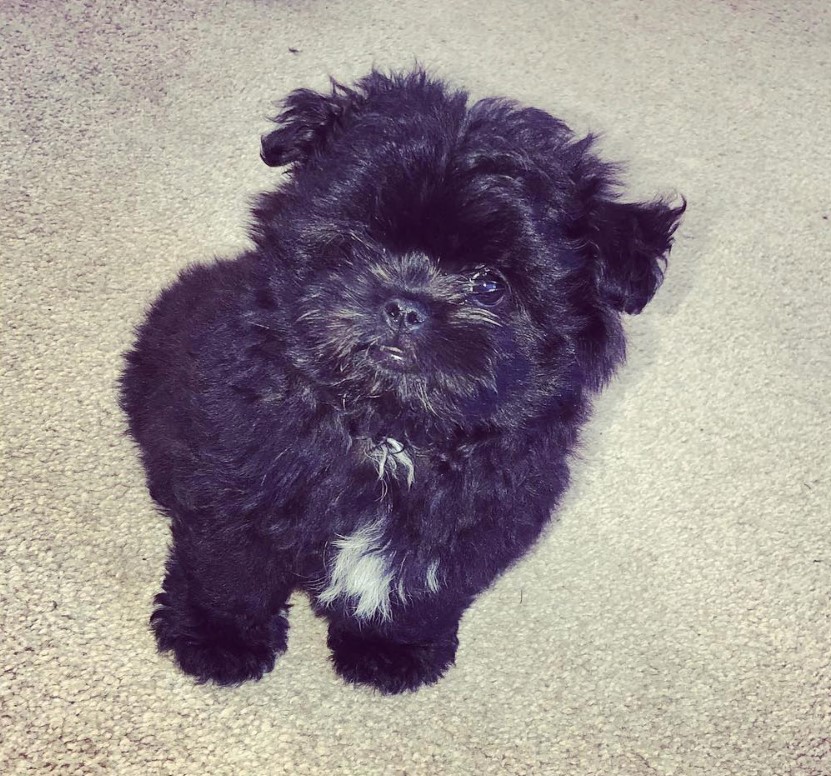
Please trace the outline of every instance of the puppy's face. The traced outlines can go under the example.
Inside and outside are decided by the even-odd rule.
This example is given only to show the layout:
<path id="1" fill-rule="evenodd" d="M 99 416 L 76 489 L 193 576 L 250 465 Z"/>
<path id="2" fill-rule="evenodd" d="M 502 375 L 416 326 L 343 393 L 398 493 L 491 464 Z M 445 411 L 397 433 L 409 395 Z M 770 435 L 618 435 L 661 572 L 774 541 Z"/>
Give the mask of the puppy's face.
<path id="1" fill-rule="evenodd" d="M 366 237 L 349 245 L 341 243 L 329 266 L 319 268 L 309 280 L 297 304 L 295 358 L 314 372 L 320 382 L 333 386 L 348 406 L 366 400 L 447 420 L 486 415 L 494 410 L 501 394 L 527 376 L 528 366 L 517 336 L 528 324 L 513 305 L 510 284 L 499 270 L 478 262 L 453 266 L 417 250 L 395 250 L 372 242 Z"/>
<path id="2" fill-rule="evenodd" d="M 329 96 L 300 90 L 287 99 L 276 130 L 263 138 L 263 157 L 268 164 L 291 164 L 292 182 L 259 203 L 257 235 L 265 244 L 273 232 L 291 249 L 276 258 L 285 264 L 275 272 L 273 289 L 284 310 L 294 363 L 348 407 L 370 402 L 396 416 L 409 413 L 448 428 L 480 423 L 518 423 L 560 407 L 583 388 L 596 389 L 606 380 L 622 354 L 619 312 L 639 312 L 661 283 L 661 266 L 681 211 L 662 204 L 618 204 L 607 195 L 614 184 L 609 167 L 590 154 L 591 139 L 576 142 L 565 126 L 543 112 L 486 99 L 468 108 L 464 93 L 452 93 L 420 73 L 391 78 L 375 73 L 352 90 L 337 86 Z"/>

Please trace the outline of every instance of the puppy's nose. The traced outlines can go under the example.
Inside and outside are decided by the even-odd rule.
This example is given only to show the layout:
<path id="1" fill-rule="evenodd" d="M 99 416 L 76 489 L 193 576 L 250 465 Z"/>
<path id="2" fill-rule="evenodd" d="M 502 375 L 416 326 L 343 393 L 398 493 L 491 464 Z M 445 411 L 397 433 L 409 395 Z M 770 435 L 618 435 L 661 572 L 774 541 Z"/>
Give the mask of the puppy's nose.
<path id="1" fill-rule="evenodd" d="M 390 328 L 396 332 L 416 332 L 424 323 L 428 316 L 426 307 L 413 299 L 395 298 L 386 302 L 383 309 L 384 318 Z"/>

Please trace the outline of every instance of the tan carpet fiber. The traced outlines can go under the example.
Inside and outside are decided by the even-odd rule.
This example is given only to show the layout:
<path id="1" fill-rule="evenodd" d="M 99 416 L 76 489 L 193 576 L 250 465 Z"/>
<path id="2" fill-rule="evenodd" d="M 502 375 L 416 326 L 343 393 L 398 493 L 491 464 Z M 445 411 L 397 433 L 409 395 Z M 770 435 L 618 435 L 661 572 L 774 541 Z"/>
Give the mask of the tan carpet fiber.
<path id="1" fill-rule="evenodd" d="M 828 776 L 831 772 L 831 462 L 831 282 L 831 20 L 826 2 L 706 2 L 430 0 L 411 2 L 292 0 L 70 2 L 5 0 L 0 7 L 2 330 L 3 497 L 0 524 L 0 771 L 4 774 L 337 774 L 409 776 L 480 774 Z M 246 206 L 253 193 L 279 179 L 258 159 L 258 140 L 273 101 L 297 85 L 323 86 L 328 73 L 350 80 L 372 66 L 405 66 L 417 59 L 480 95 L 506 93 L 554 111 L 581 130 L 600 129 L 608 154 L 628 160 L 634 194 L 682 191 L 690 203 L 664 288 L 643 315 L 630 321 L 631 357 L 620 377 L 599 402 L 562 516 L 536 551 L 485 595 L 464 619 L 458 665 L 440 685 L 413 696 L 386 699 L 341 685 L 328 667 L 324 626 L 296 599 L 288 653 L 265 681 L 231 690 L 194 685 L 155 652 L 146 622 L 167 549 L 167 523 L 154 513 L 114 401 L 119 358 L 146 304 L 186 263 L 232 253 L 245 244 Z"/>

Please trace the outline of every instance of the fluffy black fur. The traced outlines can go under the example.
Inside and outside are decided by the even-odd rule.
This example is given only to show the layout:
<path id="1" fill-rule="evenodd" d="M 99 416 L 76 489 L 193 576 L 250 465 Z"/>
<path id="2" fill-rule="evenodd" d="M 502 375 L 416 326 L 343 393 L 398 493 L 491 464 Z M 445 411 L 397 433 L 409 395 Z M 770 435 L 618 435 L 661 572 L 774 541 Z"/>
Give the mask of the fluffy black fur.
<path id="1" fill-rule="evenodd" d="M 261 677 L 286 647 L 287 599 L 294 589 L 306 590 L 317 613 L 327 618 L 334 667 L 342 677 L 392 694 L 435 682 L 454 661 L 459 619 L 475 597 L 535 542 L 568 483 L 568 461 L 594 392 L 601 388 L 625 355 L 620 313 L 638 313 L 655 293 L 683 206 L 617 202 L 614 168 L 594 156 L 591 137 L 577 140 L 562 122 L 539 110 L 492 98 L 469 105 L 467 95 L 417 71 L 392 76 L 374 72 L 350 88 L 335 83 L 329 94 L 298 90 L 287 96 L 273 131 L 262 140 L 262 159 L 271 166 L 289 166 L 286 183 L 261 197 L 253 212 L 253 249 L 232 260 L 188 268 L 155 302 L 126 361 L 121 396 L 131 433 L 140 447 L 152 497 L 172 519 L 173 546 L 152 622 L 160 649 L 172 651 L 183 671 L 225 685 Z"/>

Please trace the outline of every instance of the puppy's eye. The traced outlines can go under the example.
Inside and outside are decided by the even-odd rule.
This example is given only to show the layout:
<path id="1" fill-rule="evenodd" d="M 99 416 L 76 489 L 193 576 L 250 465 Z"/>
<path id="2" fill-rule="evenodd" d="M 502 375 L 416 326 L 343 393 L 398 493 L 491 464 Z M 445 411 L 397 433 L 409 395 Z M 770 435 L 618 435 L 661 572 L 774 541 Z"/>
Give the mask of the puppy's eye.
<path id="1" fill-rule="evenodd" d="M 506 296 L 508 288 L 505 279 L 496 271 L 489 269 L 480 269 L 473 272 L 469 277 L 468 299 L 476 305 L 484 307 L 493 307 L 500 303 Z"/>

